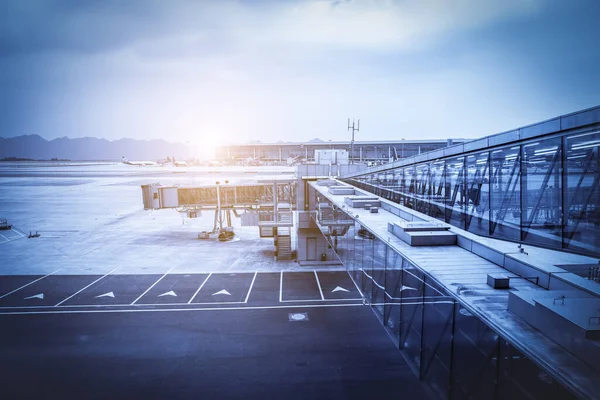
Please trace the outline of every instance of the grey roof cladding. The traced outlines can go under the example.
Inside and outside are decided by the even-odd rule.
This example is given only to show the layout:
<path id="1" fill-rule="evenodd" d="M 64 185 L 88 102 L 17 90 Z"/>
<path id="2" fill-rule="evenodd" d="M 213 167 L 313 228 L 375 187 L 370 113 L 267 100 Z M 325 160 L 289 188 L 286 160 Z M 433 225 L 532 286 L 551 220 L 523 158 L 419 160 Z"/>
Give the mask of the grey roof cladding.
<path id="1" fill-rule="evenodd" d="M 576 113 L 565 115 L 560 118 L 561 122 L 561 130 L 573 129 L 579 127 L 596 123 L 600 121 L 600 106 L 582 111 Z"/>

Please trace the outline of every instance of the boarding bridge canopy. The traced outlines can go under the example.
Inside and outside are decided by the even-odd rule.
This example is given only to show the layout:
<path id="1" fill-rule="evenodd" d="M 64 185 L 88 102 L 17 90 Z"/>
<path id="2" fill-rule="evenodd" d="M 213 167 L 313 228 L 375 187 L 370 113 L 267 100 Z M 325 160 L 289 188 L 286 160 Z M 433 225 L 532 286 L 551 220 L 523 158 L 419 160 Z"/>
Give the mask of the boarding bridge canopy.
<path id="1" fill-rule="evenodd" d="M 185 207 L 193 207 L 205 209 L 228 208 L 238 208 L 242 209 L 251 208 L 276 209 L 280 210 L 286 208 L 291 210 L 291 205 L 295 203 L 295 190 L 294 181 L 290 179 L 279 179 L 268 181 L 262 181 L 254 183 L 224 185 L 218 184 L 182 187 L 174 186 L 163 186 L 156 184 L 142 186 L 144 209 L 180 208 Z"/>

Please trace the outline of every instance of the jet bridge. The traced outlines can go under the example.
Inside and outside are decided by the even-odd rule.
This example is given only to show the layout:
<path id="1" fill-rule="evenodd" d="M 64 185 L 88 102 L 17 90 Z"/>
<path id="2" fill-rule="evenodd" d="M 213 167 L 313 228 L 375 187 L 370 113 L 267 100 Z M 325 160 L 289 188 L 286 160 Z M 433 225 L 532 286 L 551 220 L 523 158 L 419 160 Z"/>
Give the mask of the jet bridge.
<path id="1" fill-rule="evenodd" d="M 276 249 L 276 258 L 281 259 L 291 259 L 291 228 L 293 224 L 293 206 L 295 202 L 295 179 L 277 178 L 275 179 L 261 179 L 248 183 L 237 183 L 233 184 L 226 181 L 213 184 L 194 186 L 166 186 L 155 183 L 142 186 L 143 205 L 145 210 L 174 209 L 184 216 L 190 218 L 196 218 L 201 216 L 203 211 L 214 211 L 214 224 L 211 232 L 204 231 L 199 234 L 199 239 L 208 239 L 216 236 L 221 241 L 231 240 L 234 234 L 231 223 L 232 213 L 237 217 L 241 218 L 242 226 L 259 226 L 260 237 L 274 237 Z"/>

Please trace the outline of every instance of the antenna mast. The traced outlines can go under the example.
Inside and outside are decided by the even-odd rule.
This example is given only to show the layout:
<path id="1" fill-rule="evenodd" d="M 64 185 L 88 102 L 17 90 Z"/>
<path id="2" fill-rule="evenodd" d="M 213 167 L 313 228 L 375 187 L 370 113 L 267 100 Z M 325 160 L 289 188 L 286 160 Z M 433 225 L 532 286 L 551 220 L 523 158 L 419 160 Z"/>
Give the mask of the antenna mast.
<path id="1" fill-rule="evenodd" d="M 350 163 L 353 164 L 354 146 L 354 142 L 355 132 L 359 132 L 360 124 L 360 119 L 358 119 L 356 126 L 355 123 L 354 119 L 352 119 L 352 125 L 350 125 L 350 118 L 348 118 L 348 131 L 352 130 L 352 136 L 350 144 L 351 145 L 350 154 Z"/>

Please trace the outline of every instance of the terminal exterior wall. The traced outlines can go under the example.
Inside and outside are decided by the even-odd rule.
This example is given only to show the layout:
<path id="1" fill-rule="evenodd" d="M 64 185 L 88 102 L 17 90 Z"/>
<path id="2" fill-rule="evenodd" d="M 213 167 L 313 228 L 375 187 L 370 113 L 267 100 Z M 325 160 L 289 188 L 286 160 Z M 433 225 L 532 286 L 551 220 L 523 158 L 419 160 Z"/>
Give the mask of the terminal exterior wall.
<path id="1" fill-rule="evenodd" d="M 577 399 L 575 395 L 538 365 L 465 308 L 441 286 L 409 261 L 375 236 L 358 234 L 367 228 L 356 222 L 344 236 L 338 238 L 336 253 L 360 289 L 366 301 L 373 309 L 381 322 L 416 373 L 437 399 L 504 399 L 508 400 L 557 398 L 564 399 Z"/>
<path id="2" fill-rule="evenodd" d="M 381 161 L 388 161 L 395 156 L 402 158 L 410 157 L 430 151 L 446 147 L 451 143 L 463 143 L 464 139 L 444 139 L 440 140 L 421 140 L 367 141 L 357 141 L 354 145 L 354 153 L 350 154 L 351 148 L 349 142 L 319 142 L 297 143 L 256 143 L 221 146 L 216 149 L 216 158 L 220 160 L 239 161 L 247 159 L 259 159 L 265 161 L 284 162 L 288 159 L 301 159 L 305 161 L 315 161 L 315 150 L 339 149 L 347 151 L 351 160 L 358 162 Z"/>
<path id="3" fill-rule="evenodd" d="M 573 129 L 555 132 L 527 139 L 449 156 L 439 154 L 423 155 L 424 160 L 377 168 L 359 174 L 349 174 L 343 181 L 478 235 L 487 236 L 571 251 L 596 257 L 600 256 L 600 108 L 584 121 L 586 125 Z M 478 144 L 466 143 L 460 148 L 479 148 Z M 491 137 L 482 139 L 488 145 L 496 137 Z M 525 133 L 532 129 L 522 128 Z"/>

